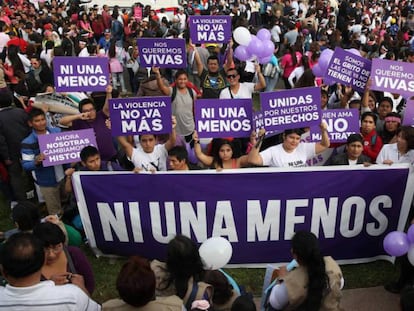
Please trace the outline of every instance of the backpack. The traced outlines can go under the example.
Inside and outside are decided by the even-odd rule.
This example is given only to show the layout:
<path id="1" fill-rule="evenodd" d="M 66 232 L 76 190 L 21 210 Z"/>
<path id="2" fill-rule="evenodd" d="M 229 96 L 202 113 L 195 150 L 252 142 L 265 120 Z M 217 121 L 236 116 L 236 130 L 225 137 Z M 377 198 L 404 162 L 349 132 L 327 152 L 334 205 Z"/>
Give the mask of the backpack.
<path id="1" fill-rule="evenodd" d="M 172 89 L 171 101 L 172 103 L 175 99 L 177 94 L 177 88 L 175 85 Z M 189 87 L 187 85 L 187 89 L 193 101 L 194 101 L 194 97 L 193 90 Z"/>

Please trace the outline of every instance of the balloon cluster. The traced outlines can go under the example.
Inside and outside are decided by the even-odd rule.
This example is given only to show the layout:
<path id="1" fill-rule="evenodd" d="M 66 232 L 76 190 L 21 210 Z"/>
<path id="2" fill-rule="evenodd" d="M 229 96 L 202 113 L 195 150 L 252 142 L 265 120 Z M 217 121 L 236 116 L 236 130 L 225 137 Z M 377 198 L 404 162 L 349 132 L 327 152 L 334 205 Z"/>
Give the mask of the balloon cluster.
<path id="1" fill-rule="evenodd" d="M 391 232 L 386 235 L 383 242 L 384 249 L 389 255 L 394 256 L 401 256 L 407 254 L 408 259 L 410 263 L 414 266 L 414 224 L 408 228 L 407 233 L 396 231 Z"/>
<path id="2" fill-rule="evenodd" d="M 257 59 L 260 64 L 265 64 L 269 62 L 274 52 L 275 46 L 271 39 L 271 34 L 269 30 L 263 28 L 258 31 L 256 35 L 252 35 L 247 28 L 243 27 L 237 27 L 233 33 L 234 40 L 240 45 L 236 47 L 234 52 L 234 56 L 241 61 L 245 61 L 250 60 Z"/>

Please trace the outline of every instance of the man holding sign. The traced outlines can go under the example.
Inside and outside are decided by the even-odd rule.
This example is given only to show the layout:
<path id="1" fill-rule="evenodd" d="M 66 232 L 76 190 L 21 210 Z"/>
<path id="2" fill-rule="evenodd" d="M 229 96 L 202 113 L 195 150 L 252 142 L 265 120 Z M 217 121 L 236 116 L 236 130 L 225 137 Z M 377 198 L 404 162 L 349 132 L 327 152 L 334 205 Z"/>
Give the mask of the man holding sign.
<path id="1" fill-rule="evenodd" d="M 172 131 L 169 138 L 165 144 L 157 144 L 157 140 L 156 135 L 152 134 L 139 135 L 139 144 L 136 148 L 129 142 L 125 136 L 118 137 L 118 141 L 125 151 L 128 158 L 134 165 L 134 172 L 145 171 L 167 171 L 167 165 L 168 151 L 175 146 L 176 138 L 176 131 L 175 133 L 176 120 L 174 116 L 172 118 Z"/>
<path id="2" fill-rule="evenodd" d="M 320 125 L 322 136 L 321 142 L 313 143 L 301 143 L 300 140 L 303 131 L 299 129 L 289 129 L 284 131 L 283 138 L 283 143 L 269 148 L 259 153 L 260 147 L 264 137 L 264 133 L 259 136 L 259 140 L 249 153 L 248 160 L 250 164 L 261 166 L 280 167 L 302 167 L 306 166 L 306 161 L 329 148 L 330 144 L 329 136 L 327 130 L 327 125 L 323 120 Z"/>

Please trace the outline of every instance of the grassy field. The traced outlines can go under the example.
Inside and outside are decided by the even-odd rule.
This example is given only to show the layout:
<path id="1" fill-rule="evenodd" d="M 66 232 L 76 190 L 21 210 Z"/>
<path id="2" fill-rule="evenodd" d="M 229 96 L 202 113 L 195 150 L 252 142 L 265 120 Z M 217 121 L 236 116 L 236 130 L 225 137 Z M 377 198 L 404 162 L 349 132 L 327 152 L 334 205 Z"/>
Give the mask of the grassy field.
<path id="1" fill-rule="evenodd" d="M 361 288 L 382 285 L 396 277 L 398 272 L 394 265 L 385 261 L 376 261 L 376 262 L 365 264 L 345 265 L 341 266 L 345 280 L 345 288 Z M 118 272 L 124 261 L 123 259 L 96 258 L 92 252 L 87 246 L 82 246 L 83 249 L 87 255 L 93 267 L 96 281 L 96 288 L 92 298 L 101 303 L 112 298 L 117 297 L 115 283 Z M 262 288 L 265 269 L 241 268 L 225 270 L 232 275 L 239 284 L 245 285 L 247 290 L 251 292 L 256 296 L 260 296 Z M 4 231 L 13 227 L 10 217 L 10 210 L 5 206 L 4 202 L 0 201 L 0 231 Z"/>

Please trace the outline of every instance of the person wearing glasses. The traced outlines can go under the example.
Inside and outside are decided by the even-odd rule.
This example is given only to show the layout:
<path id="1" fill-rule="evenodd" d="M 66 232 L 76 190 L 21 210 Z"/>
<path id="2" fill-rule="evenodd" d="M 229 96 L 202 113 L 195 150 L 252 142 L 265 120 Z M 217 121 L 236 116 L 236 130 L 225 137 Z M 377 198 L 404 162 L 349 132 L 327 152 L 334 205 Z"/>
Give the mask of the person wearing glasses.
<path id="1" fill-rule="evenodd" d="M 89 296 L 93 293 L 95 286 L 95 280 L 91 266 L 86 256 L 78 247 L 70 246 L 65 246 L 65 235 L 58 225 L 48 222 L 44 222 L 35 226 L 33 230 L 33 235 L 43 242 L 43 244 L 45 255 L 45 260 L 41 270 L 41 276 L 42 280 L 52 280 L 57 285 L 62 285 L 70 283 L 76 285 L 85 291 Z"/>
<path id="2" fill-rule="evenodd" d="M 263 90 L 266 86 L 265 79 L 261 71 L 259 64 L 255 64 L 255 69 L 257 76 L 258 81 L 256 83 L 248 82 L 240 82 L 240 74 L 238 68 L 231 68 L 227 70 L 226 74 L 226 78 L 228 82 L 229 86 L 223 89 L 220 93 L 219 99 L 245 99 L 252 98 L 253 92 Z"/>
<path id="3" fill-rule="evenodd" d="M 117 152 L 112 136 L 111 131 L 108 125 L 109 119 L 109 99 L 112 98 L 112 93 L 113 89 L 111 85 L 106 86 L 106 98 L 105 103 L 101 111 L 97 111 L 95 104 L 92 99 L 88 98 L 81 100 L 78 108 L 81 113 L 74 115 L 68 115 L 61 118 L 59 124 L 65 127 L 69 127 L 73 130 L 89 129 L 90 128 L 94 129 L 97 144 L 102 160 L 107 161 L 116 160 Z"/>

